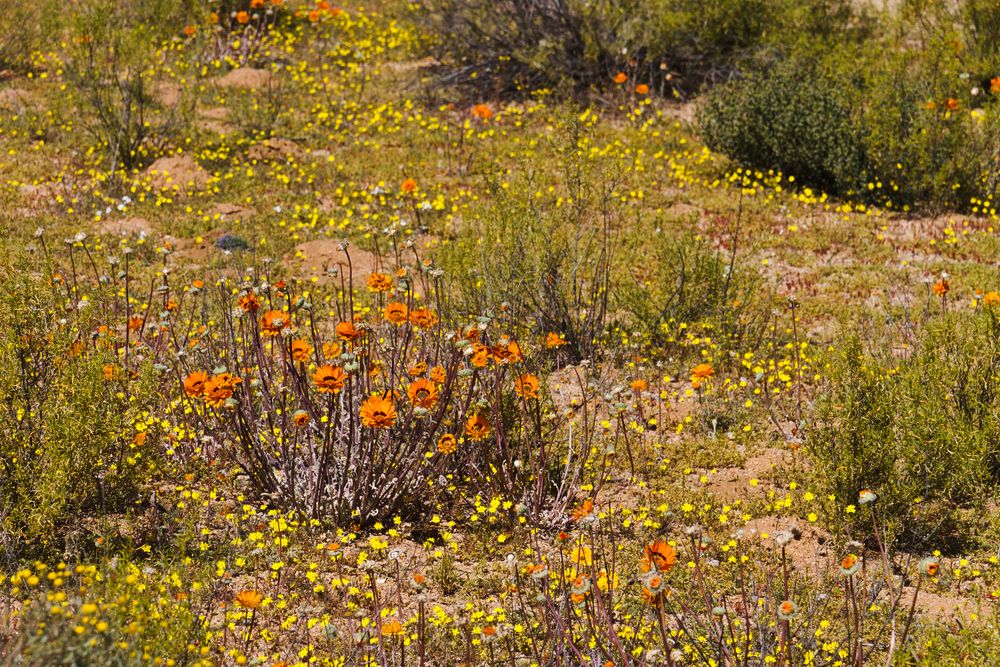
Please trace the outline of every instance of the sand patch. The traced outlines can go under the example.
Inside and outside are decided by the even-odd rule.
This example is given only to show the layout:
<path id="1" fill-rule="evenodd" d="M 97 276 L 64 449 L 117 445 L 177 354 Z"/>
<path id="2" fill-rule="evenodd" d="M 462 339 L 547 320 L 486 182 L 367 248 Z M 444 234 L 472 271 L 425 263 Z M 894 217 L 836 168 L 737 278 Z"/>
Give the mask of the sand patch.
<path id="1" fill-rule="evenodd" d="M 204 212 L 213 220 L 220 220 L 224 222 L 245 221 L 256 215 L 256 211 L 252 208 L 230 203 L 219 203 Z"/>
<path id="2" fill-rule="evenodd" d="M 301 150 L 299 146 L 291 141 L 283 139 L 271 138 L 255 144 L 251 146 L 248 152 L 248 158 L 261 162 L 283 161 L 301 154 Z"/>
<path id="3" fill-rule="evenodd" d="M 210 176 L 205 170 L 201 168 L 193 158 L 187 155 L 163 157 L 155 161 L 146 171 L 153 189 L 159 191 L 171 189 L 186 192 L 204 190 L 208 183 Z"/>
<path id="4" fill-rule="evenodd" d="M 216 85 L 221 88 L 230 89 L 243 89 L 254 90 L 265 88 L 271 81 L 274 75 L 270 70 L 255 68 L 242 67 L 231 71 L 216 81 Z"/>
<path id="5" fill-rule="evenodd" d="M 310 280 L 315 277 L 317 282 L 323 284 L 327 283 L 340 284 L 342 279 L 345 285 L 350 278 L 353 287 L 364 285 L 368 275 L 375 271 L 383 269 L 383 265 L 373 253 L 350 244 L 344 251 L 341 240 L 329 239 L 317 239 L 297 245 L 285 259 L 285 264 L 290 267 L 299 278 Z"/>
<path id="6" fill-rule="evenodd" d="M 13 87 L 0 88 L 0 109 L 18 112 L 20 112 L 30 106 L 31 98 L 29 93 L 21 89 Z"/>
<path id="7" fill-rule="evenodd" d="M 151 234 L 153 230 L 151 223 L 144 218 L 138 217 L 126 217 L 128 218 L 102 220 L 98 226 L 99 233 L 109 234 L 115 236 L 126 237 L 145 236 Z"/>

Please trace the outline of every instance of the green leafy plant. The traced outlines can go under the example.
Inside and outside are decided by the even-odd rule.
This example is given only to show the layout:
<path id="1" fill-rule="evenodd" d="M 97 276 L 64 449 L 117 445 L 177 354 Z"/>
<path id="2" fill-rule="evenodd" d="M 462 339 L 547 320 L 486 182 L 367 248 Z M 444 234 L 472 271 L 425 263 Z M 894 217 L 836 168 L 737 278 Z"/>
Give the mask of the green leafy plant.
<path id="1" fill-rule="evenodd" d="M 858 337 L 849 337 L 833 365 L 833 375 L 821 398 L 816 424 L 807 443 L 819 464 L 820 479 L 826 480 L 832 493 L 844 502 L 854 502 L 863 490 L 874 491 L 890 537 L 917 547 L 954 540 L 960 510 L 977 507 L 1000 480 L 1000 419 L 995 415 L 1000 395 L 1000 321 L 991 307 L 972 313 L 954 313 L 935 318 L 926 327 L 909 356 L 895 358 L 882 346 L 867 352 Z M 846 515 L 845 527 L 850 530 L 867 525 L 869 509 L 859 506 L 859 513 Z"/>
<path id="2" fill-rule="evenodd" d="M 0 317 L 0 394 L 4 407 L 0 421 L 0 531 L 13 538 L 20 549 L 57 547 L 71 521 L 79 521 L 82 516 L 125 512 L 136 497 L 157 459 L 145 445 L 147 436 L 134 428 L 140 410 L 129 398 L 136 393 L 150 392 L 155 379 L 146 371 L 132 378 L 121 366 L 107 336 L 91 336 L 90 321 L 83 315 L 76 317 L 61 312 L 64 304 L 53 291 L 21 273 L 21 277 L 5 281 L 0 296 L 4 303 Z M 18 275 L 18 271 L 8 268 L 7 275 Z"/>
<path id="3" fill-rule="evenodd" d="M 28 3 L 14 3 L 7 7 L 0 18 L 0 70 L 8 69 L 17 72 L 29 69 L 31 56 L 41 43 L 44 31 L 52 27 L 45 18 L 49 15 L 50 7 L 44 2 L 32 2 Z"/>
<path id="4" fill-rule="evenodd" d="M 649 256 L 633 268 L 631 278 L 620 281 L 616 291 L 616 300 L 630 315 L 657 349 L 669 349 L 680 326 L 710 329 L 720 342 L 734 349 L 760 342 L 761 330 L 769 321 L 767 290 L 756 275 L 746 269 L 739 254 L 739 219 L 729 222 L 733 228 L 727 251 L 713 249 L 707 240 L 684 230 L 674 230 L 664 226 L 651 235 L 642 229 L 640 242 L 653 248 Z"/>
<path id="5" fill-rule="evenodd" d="M 1000 176 L 994 84 L 998 65 L 987 44 L 978 44 L 990 21 L 949 12 L 932 2 L 933 7 L 909 24 L 901 18 L 901 35 L 886 34 L 860 48 L 851 43 L 805 42 L 773 59 L 761 59 L 741 78 L 712 91 L 698 110 L 698 128 L 707 145 L 741 164 L 762 170 L 779 169 L 798 183 L 832 194 L 889 208 L 919 207 L 933 211 L 971 209 L 994 198 Z"/>
<path id="6" fill-rule="evenodd" d="M 759 72 L 713 91 L 698 111 L 698 130 L 709 147 L 743 164 L 762 169 L 776 168 L 793 175 L 803 183 L 838 193 L 848 194 L 859 191 L 866 181 L 871 171 L 864 134 L 856 119 L 858 91 L 842 78 L 825 71 L 815 63 L 798 59 L 784 62 L 773 70 Z"/>

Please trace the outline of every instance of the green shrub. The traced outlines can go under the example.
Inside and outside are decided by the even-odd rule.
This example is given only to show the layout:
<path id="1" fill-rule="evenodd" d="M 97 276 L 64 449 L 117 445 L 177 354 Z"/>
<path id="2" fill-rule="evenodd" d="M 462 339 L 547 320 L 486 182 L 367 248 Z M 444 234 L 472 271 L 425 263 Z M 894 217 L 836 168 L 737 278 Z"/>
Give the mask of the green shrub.
<path id="1" fill-rule="evenodd" d="M 289 114 L 288 104 L 289 86 L 284 80 L 276 76 L 269 78 L 262 88 L 249 91 L 233 91 L 229 99 L 229 116 L 240 131 L 251 140 L 271 137 L 277 128 L 287 121 Z"/>
<path id="2" fill-rule="evenodd" d="M 496 172 L 485 177 L 490 197 L 473 222 L 476 227 L 445 248 L 440 261 L 447 274 L 455 278 L 458 308 L 467 314 L 498 313 L 538 336 L 551 332 L 565 336 L 567 353 L 574 361 L 593 357 L 606 328 L 611 290 L 614 239 L 623 207 L 612 193 L 618 178 L 616 165 L 608 165 L 579 147 L 588 146 L 584 124 L 574 117 L 560 126 L 560 135 L 567 138 L 556 145 L 554 159 L 558 161 L 565 190 L 543 200 L 534 195 L 539 186 L 527 165 L 521 177 Z"/>
<path id="3" fill-rule="evenodd" d="M 904 28 L 898 36 L 889 31 L 861 48 L 849 43 L 802 43 L 780 56 L 777 64 L 764 59 L 742 78 L 712 91 L 698 110 L 698 128 L 707 145 L 742 164 L 763 170 L 777 169 L 806 185 L 837 195 L 891 208 L 915 206 L 936 210 L 970 209 L 995 196 L 1000 169 L 998 163 L 997 105 L 990 81 L 1000 73 L 1000 63 L 987 44 L 980 44 L 992 24 L 988 18 L 968 18 L 973 2 L 964 3 L 965 12 L 953 14 L 937 3 L 912 24 L 901 18 Z"/>
<path id="4" fill-rule="evenodd" d="M 754 74 L 713 91 L 699 110 L 698 122 L 701 135 L 708 146 L 741 163 L 761 169 L 776 168 L 795 176 L 806 184 L 837 193 L 849 193 L 857 190 L 866 182 L 870 166 L 863 134 L 857 119 L 857 91 L 840 78 L 827 73 L 815 63 L 798 59 L 784 62 L 771 72 Z"/>
<path id="5" fill-rule="evenodd" d="M 452 0 L 427 0 L 423 17 L 433 31 L 443 37 L 437 44 L 439 57 L 452 65 L 448 79 L 508 93 L 548 87 L 566 87 L 576 90 L 599 78 L 610 66 L 612 43 L 616 37 L 612 23 L 621 23 L 624 17 L 612 18 L 613 9 L 623 10 L 626 5 L 635 6 L 636 2 L 619 2 L 588 9 L 586 5 L 568 0 L 553 2 L 534 0 L 505 0 L 501 2 Z"/>
<path id="6" fill-rule="evenodd" d="M 993 76 L 1000 61 L 1000 6 L 992 0 L 906 0 L 901 6 L 901 19 L 904 25 L 912 26 L 912 31 L 922 39 L 924 48 L 957 47 L 963 51 L 962 59 L 968 72 Z M 981 80 L 973 78 L 973 83 Z"/>
<path id="7" fill-rule="evenodd" d="M 832 377 L 820 400 L 816 423 L 807 442 L 819 465 L 818 475 L 842 503 L 857 503 L 859 492 L 867 488 L 879 495 L 875 507 L 893 539 L 925 549 L 951 547 L 961 510 L 979 507 L 989 490 L 1000 481 L 1000 344 L 1000 320 L 992 309 L 974 313 L 964 312 L 941 316 L 930 322 L 910 355 L 899 359 L 891 354 L 892 345 L 878 345 L 879 355 L 866 351 L 858 337 L 849 338 L 833 363 Z M 861 506 L 858 513 L 846 515 L 848 530 L 868 527 L 868 508 Z"/>
<path id="8" fill-rule="evenodd" d="M 985 61 L 968 57 L 968 50 L 962 44 L 962 32 L 939 32 L 932 22 L 927 30 L 925 50 L 918 52 L 908 49 L 873 57 L 865 79 L 855 80 L 861 97 L 863 113 L 860 120 L 872 165 L 871 170 L 886 186 L 887 198 L 901 204 L 916 204 L 933 209 L 969 209 L 972 198 L 989 199 L 995 193 L 998 171 L 997 106 L 990 88 L 991 70 Z"/>
<path id="9" fill-rule="evenodd" d="M 641 53 L 651 71 L 637 73 L 654 79 L 661 63 L 667 63 L 669 71 L 678 74 L 692 84 L 721 82 L 729 79 L 751 62 L 795 49 L 798 42 L 856 40 L 868 33 L 867 21 L 850 3 L 839 0 L 809 0 L 801 3 L 782 0 L 718 0 L 696 3 L 675 0 L 666 2 L 645 0 L 639 3 L 638 13 L 627 23 L 625 35 L 630 52 Z"/>
<path id="10" fill-rule="evenodd" d="M 133 379 L 126 376 L 114 353 L 100 337 L 92 338 L 86 318 L 60 312 L 62 305 L 52 292 L 22 270 L 6 265 L 0 291 L 0 395 L 4 409 L 0 415 L 0 533 L 22 549 L 57 547 L 66 529 L 88 515 L 127 510 L 155 462 L 133 424 L 142 408 L 132 397 L 153 395 L 149 374 Z"/>
<path id="11" fill-rule="evenodd" d="M 743 343 L 756 344 L 769 321 L 768 300 L 766 290 L 756 274 L 745 269 L 738 254 L 713 249 L 707 240 L 685 231 L 668 231 L 664 229 L 654 234 L 652 240 L 647 233 L 640 242 L 649 249 L 638 263 L 642 268 L 617 284 L 616 303 L 627 312 L 657 349 L 669 348 L 683 327 L 704 327 L 719 344 L 739 348 Z"/>
<path id="12" fill-rule="evenodd" d="M 9 69 L 16 71 L 24 71 L 30 69 L 30 59 L 33 52 L 39 48 L 45 31 L 49 27 L 43 19 L 48 15 L 51 8 L 43 2 L 9 3 L 0 14 L 0 70 Z"/>
<path id="13" fill-rule="evenodd" d="M 930 622 L 926 619 L 919 625 L 915 624 L 914 646 L 911 650 L 898 652 L 892 664 L 901 666 L 933 665 L 937 667 L 959 667 L 974 663 L 983 664 L 996 664 L 1000 659 L 1000 632 L 997 625 L 998 616 L 994 605 L 983 602 L 974 605 L 975 613 L 984 621 L 965 625 L 951 625 L 939 622 Z"/>
<path id="14" fill-rule="evenodd" d="M 67 666 L 137 667 L 151 664 L 196 664 L 198 632 L 205 622 L 198 612 L 207 608 L 206 599 L 218 590 L 215 585 L 186 587 L 179 591 L 178 578 L 171 582 L 149 565 L 143 568 L 119 556 L 99 570 L 91 565 L 46 567 L 44 563 L 36 562 L 12 574 L 9 580 L 21 603 L 17 612 L 17 621 L 22 632 L 5 646 L 0 637 L 1 664 L 28 667 Z M 211 574 L 203 570 L 190 573 L 200 581 L 211 581 Z M 163 595 L 170 586 L 174 594 Z M 36 577 L 39 583 L 29 583 Z"/>

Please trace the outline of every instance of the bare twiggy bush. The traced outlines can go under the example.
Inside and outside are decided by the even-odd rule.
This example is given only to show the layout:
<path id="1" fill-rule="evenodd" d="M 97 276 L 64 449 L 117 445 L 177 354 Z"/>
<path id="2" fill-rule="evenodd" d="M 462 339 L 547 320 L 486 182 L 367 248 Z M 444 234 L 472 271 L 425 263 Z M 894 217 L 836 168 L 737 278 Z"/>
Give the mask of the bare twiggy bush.
<path id="1" fill-rule="evenodd" d="M 74 50 L 65 67 L 65 73 L 72 86 L 74 102 L 78 104 L 84 126 L 104 154 L 107 172 L 116 178 L 122 172 L 142 167 L 180 131 L 186 121 L 188 100 L 184 96 L 164 109 L 154 101 L 152 94 L 156 73 L 152 56 L 156 45 L 154 32 L 143 25 L 119 25 L 125 19 L 118 7 L 109 3 L 97 3 L 80 15 L 74 30 Z"/>

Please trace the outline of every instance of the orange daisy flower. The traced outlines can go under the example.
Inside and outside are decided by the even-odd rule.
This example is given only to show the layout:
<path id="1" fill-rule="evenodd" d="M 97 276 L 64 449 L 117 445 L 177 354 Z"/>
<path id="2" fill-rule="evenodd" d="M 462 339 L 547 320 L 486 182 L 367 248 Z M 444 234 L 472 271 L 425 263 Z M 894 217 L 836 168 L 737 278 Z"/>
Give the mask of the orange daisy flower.
<path id="1" fill-rule="evenodd" d="M 417 309 L 410 312 L 410 321 L 416 326 L 421 329 L 429 329 L 436 325 L 438 321 L 437 315 L 432 311 L 425 308 Z"/>
<path id="2" fill-rule="evenodd" d="M 473 106 L 470 113 L 475 117 L 484 120 L 488 120 L 493 117 L 494 113 L 491 107 L 486 104 L 481 103 Z"/>
<path id="3" fill-rule="evenodd" d="M 205 389 L 205 385 L 210 377 L 204 371 L 194 371 L 184 379 L 183 384 L 185 394 L 190 397 L 199 397 L 203 395 Z"/>
<path id="4" fill-rule="evenodd" d="M 449 454 L 454 453 L 457 449 L 457 440 L 453 434 L 444 434 L 437 440 L 437 450 L 443 454 Z"/>
<path id="5" fill-rule="evenodd" d="M 433 407 L 438 399 L 438 392 L 437 388 L 433 382 L 424 378 L 420 378 L 410 384 L 407 390 L 408 397 L 413 405 L 428 409 Z"/>
<path id="6" fill-rule="evenodd" d="M 466 422 L 465 427 L 465 435 L 473 441 L 480 441 L 486 438 L 490 431 L 490 423 L 483 417 L 477 414 L 469 417 Z"/>
<path id="7" fill-rule="evenodd" d="M 246 313 L 251 314 L 255 314 L 260 309 L 261 305 L 260 299 L 257 295 L 250 293 L 240 298 L 238 302 L 239 307 Z"/>
<path id="8" fill-rule="evenodd" d="M 233 396 L 235 388 L 242 383 L 242 379 L 227 372 L 213 376 L 205 382 L 203 396 L 207 404 L 213 407 L 219 407 L 223 405 L 225 401 Z"/>
<path id="9" fill-rule="evenodd" d="M 369 275 L 366 282 L 369 290 L 378 293 L 389 292 L 392 288 L 392 279 L 388 274 L 375 272 Z"/>
<path id="10" fill-rule="evenodd" d="M 710 378 L 715 375 L 715 371 L 711 364 L 705 363 L 697 364 L 692 371 L 692 380 L 702 381 Z"/>
<path id="11" fill-rule="evenodd" d="M 574 522 L 578 522 L 592 514 L 594 510 L 594 505 L 592 499 L 585 499 L 582 504 L 571 512 L 571 518 Z"/>
<path id="12" fill-rule="evenodd" d="M 477 368 L 484 368 L 488 363 L 490 355 L 490 351 L 488 347 L 480 344 L 475 344 L 473 348 L 473 352 L 470 358 L 470 361 L 473 366 Z"/>
<path id="13" fill-rule="evenodd" d="M 654 569 L 660 572 L 665 572 L 670 570 L 675 566 L 677 558 L 676 550 L 664 541 L 660 540 L 656 541 L 646 546 L 644 550 L 642 566 L 644 570 L 647 571 Z"/>
<path id="14" fill-rule="evenodd" d="M 291 342 L 291 355 L 294 360 L 303 363 L 308 361 L 312 353 L 313 349 L 309 343 L 303 340 L 296 340 Z"/>
<path id="15" fill-rule="evenodd" d="M 362 333 L 355 325 L 354 322 L 340 322 L 336 327 L 336 333 L 337 337 L 344 341 L 351 342 L 361 337 Z"/>
<path id="16" fill-rule="evenodd" d="M 554 349 L 566 345 L 567 343 L 564 336 L 550 331 L 546 336 L 545 345 L 547 349 Z"/>
<path id="17" fill-rule="evenodd" d="M 250 609 L 254 610 L 259 608 L 263 602 L 263 598 L 262 594 L 254 590 L 243 590 L 237 594 L 234 600 L 235 604 L 246 609 Z"/>
<path id="18" fill-rule="evenodd" d="M 280 311 L 267 311 L 261 319 L 261 334 L 267 337 L 274 337 L 279 335 L 283 329 L 289 325 L 290 321 L 286 314 Z"/>
<path id="19" fill-rule="evenodd" d="M 539 379 L 534 375 L 529 373 L 518 377 L 515 383 L 515 393 L 522 398 L 531 399 L 535 399 L 539 398 Z"/>
<path id="20" fill-rule="evenodd" d="M 523 355 L 517 342 L 506 338 L 501 340 L 501 343 L 493 348 L 491 352 L 495 360 L 499 363 L 518 363 L 523 361 Z"/>
<path id="21" fill-rule="evenodd" d="M 321 365 L 313 374 L 312 379 L 319 393 L 335 394 L 342 390 L 348 380 L 348 376 L 342 368 L 329 365 Z"/>
<path id="22" fill-rule="evenodd" d="M 405 304 L 398 302 L 393 302 L 386 306 L 384 314 L 386 319 L 394 324 L 399 325 L 406 323 L 408 319 L 408 309 Z"/>
<path id="23" fill-rule="evenodd" d="M 387 429 L 393 426 L 396 420 L 396 411 L 392 401 L 377 395 L 373 395 L 366 399 L 362 404 L 360 410 L 361 421 L 366 426 L 370 428 Z"/>

